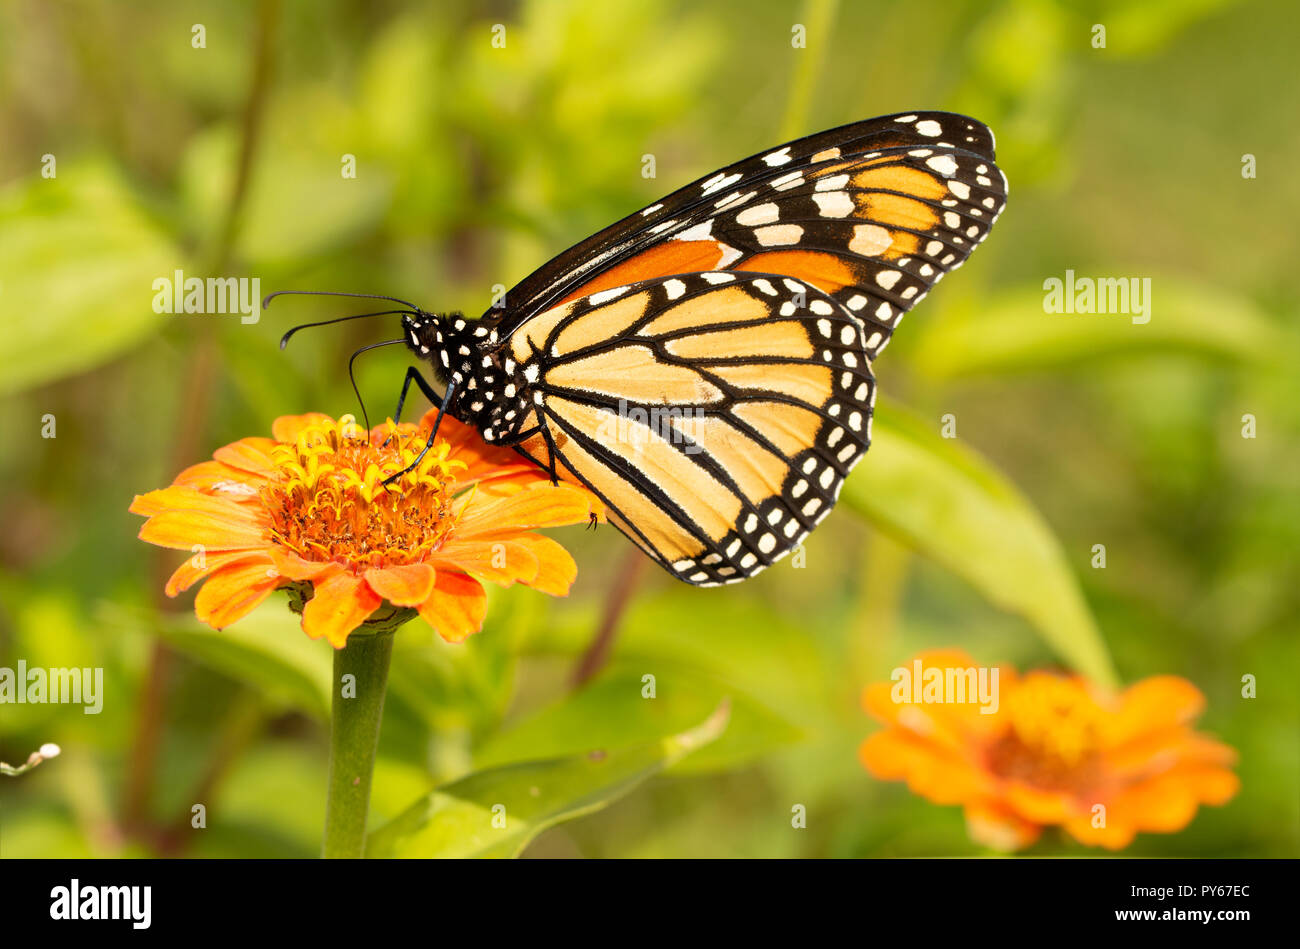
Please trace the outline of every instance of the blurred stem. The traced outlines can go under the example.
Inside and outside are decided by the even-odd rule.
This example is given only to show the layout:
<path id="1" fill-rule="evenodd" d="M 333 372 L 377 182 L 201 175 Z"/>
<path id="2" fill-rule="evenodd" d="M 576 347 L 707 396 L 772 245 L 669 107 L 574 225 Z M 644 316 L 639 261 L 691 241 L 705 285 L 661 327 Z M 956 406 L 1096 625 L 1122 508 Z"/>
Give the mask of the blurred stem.
<path id="1" fill-rule="evenodd" d="M 819 45 L 813 48 L 795 49 L 797 57 L 779 137 L 783 141 L 795 138 L 806 130 L 808 109 L 819 78 L 824 57 L 820 51 L 825 48 Z M 812 44 L 828 43 L 838 6 L 838 0 L 805 0 L 802 10 L 800 22 L 806 27 L 806 41 Z"/>
<path id="2" fill-rule="evenodd" d="M 572 678 L 573 689 L 581 688 L 603 668 L 612 649 L 621 618 L 633 596 L 649 560 L 636 545 L 630 545 L 605 605 L 600 626 L 595 636 L 575 668 Z"/>
<path id="3" fill-rule="evenodd" d="M 235 178 L 221 229 L 204 259 L 204 269 L 213 275 L 224 272 L 229 266 L 258 146 L 274 60 L 274 46 L 281 0 L 262 0 L 259 6 L 252 77 L 241 125 L 241 143 Z M 156 633 L 133 744 L 123 811 L 125 825 L 131 829 L 145 829 L 166 703 L 166 684 L 173 654 Z M 211 319 L 199 323 L 199 335 L 181 376 L 180 403 L 176 429 L 170 441 L 172 448 L 170 471 L 178 471 L 194 462 L 209 409 L 216 358 L 216 346 Z M 160 547 L 155 558 L 156 606 L 160 613 L 170 610 L 169 602 L 162 592 L 170 567 L 171 552 Z"/>
<path id="4" fill-rule="evenodd" d="M 260 143 L 263 120 L 274 63 L 274 43 L 278 25 L 280 6 L 279 0 L 263 0 L 259 5 L 255 56 L 250 91 L 241 123 L 240 153 L 232 192 L 226 208 L 226 214 L 211 257 L 213 271 L 223 271 L 228 267 L 235 243 L 252 172 L 254 158 Z"/>
<path id="5" fill-rule="evenodd" d="M 364 856 L 366 828 L 371 786 L 394 636 L 392 632 L 368 634 L 355 633 L 350 636 L 344 649 L 335 651 L 330 739 L 330 754 L 323 856 L 327 858 L 359 858 Z"/>
<path id="6" fill-rule="evenodd" d="M 180 852 L 192 826 L 192 808 L 194 804 L 203 804 L 210 814 L 216 791 L 232 765 L 260 734 L 267 719 L 267 712 L 260 695 L 251 689 L 241 688 L 226 711 L 221 731 L 213 754 L 205 771 L 184 803 L 185 810 L 160 837 L 159 850 L 168 857 Z"/>
<path id="7" fill-rule="evenodd" d="M 897 640 L 902 597 L 910 571 L 913 554 L 909 549 L 879 530 L 873 530 L 868 541 L 860 588 L 861 592 L 855 614 L 859 619 L 854 629 L 850 649 L 851 684 L 858 689 L 879 676 L 879 669 L 894 650 Z"/>
<path id="8" fill-rule="evenodd" d="M 75 817 L 76 824 L 90 845 L 92 854 L 96 856 L 120 857 L 125 838 L 121 828 L 115 821 L 110 789 L 106 785 L 105 774 L 94 757 L 83 749 L 75 749 L 60 758 L 58 777 L 60 794 Z"/>

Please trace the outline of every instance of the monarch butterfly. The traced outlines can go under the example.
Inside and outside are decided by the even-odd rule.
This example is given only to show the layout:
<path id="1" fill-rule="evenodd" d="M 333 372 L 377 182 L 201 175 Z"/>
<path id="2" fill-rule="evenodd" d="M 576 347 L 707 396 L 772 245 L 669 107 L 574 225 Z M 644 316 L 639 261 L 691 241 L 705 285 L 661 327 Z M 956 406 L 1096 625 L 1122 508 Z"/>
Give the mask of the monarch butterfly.
<path id="1" fill-rule="evenodd" d="M 552 474 L 587 486 L 607 504 L 610 520 L 673 576 L 707 587 L 747 579 L 788 554 L 830 512 L 846 476 L 869 448 L 876 385 L 871 367 L 902 316 L 983 240 L 1005 205 L 1007 182 L 994 162 L 994 136 L 986 126 L 963 115 L 917 111 L 869 119 L 792 141 L 701 178 L 576 245 L 532 273 L 478 320 L 431 312 L 389 296 L 401 306 L 403 337 L 368 347 L 404 342 L 445 387 L 441 397 L 414 366 L 405 375 L 395 419 L 413 383 L 444 412 L 477 428 L 486 441 L 513 448 Z"/>

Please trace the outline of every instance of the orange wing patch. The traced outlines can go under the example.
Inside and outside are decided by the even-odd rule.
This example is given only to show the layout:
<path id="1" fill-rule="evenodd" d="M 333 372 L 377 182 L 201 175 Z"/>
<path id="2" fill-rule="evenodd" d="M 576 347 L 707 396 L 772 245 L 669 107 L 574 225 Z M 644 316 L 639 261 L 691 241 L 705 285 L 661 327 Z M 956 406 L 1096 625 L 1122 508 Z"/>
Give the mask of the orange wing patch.
<path id="1" fill-rule="evenodd" d="M 709 371 L 727 383 L 742 390 L 761 392 L 774 392 L 803 402 L 811 406 L 820 406 L 826 402 L 832 390 L 833 372 L 829 367 L 809 364 L 795 367 L 782 367 L 783 372 L 773 374 L 771 365 L 743 363 L 711 366 Z"/>
<path id="2" fill-rule="evenodd" d="M 832 293 L 845 287 L 859 284 L 861 277 L 847 262 L 830 253 L 811 251 L 774 251 L 755 254 L 733 265 L 733 269 L 753 272 L 784 274 L 811 284 L 826 293 Z"/>
<path id="3" fill-rule="evenodd" d="M 892 165 L 887 167 L 869 167 L 853 176 L 853 183 L 859 189 L 866 191 L 891 191 L 914 195 L 929 200 L 940 200 L 948 196 L 948 186 L 934 176 L 919 169 L 904 165 Z"/>
<path id="4" fill-rule="evenodd" d="M 628 466 L 633 466 L 675 501 L 689 519 L 714 540 L 725 536 L 741 514 L 741 499 L 679 448 L 649 427 L 618 417 L 615 413 L 553 396 L 547 403 L 547 410 L 576 430 L 591 434 L 602 446 L 613 453 Z M 650 502 L 623 478 L 620 483 L 609 483 L 604 486 L 614 494 L 607 495 L 614 506 L 628 516 L 628 498 L 648 506 Z M 620 422 L 623 430 L 614 429 Z"/>
<path id="5" fill-rule="evenodd" d="M 736 287 L 727 287 L 709 294 L 706 312 L 702 312 L 699 304 L 692 300 L 687 300 L 670 307 L 640 329 L 639 334 L 645 336 L 660 335 L 684 329 L 698 328 L 703 324 L 754 321 L 762 320 L 769 315 L 768 309 L 763 303 Z"/>
<path id="6" fill-rule="evenodd" d="M 734 414 L 766 437 L 783 453 L 792 457 L 811 443 L 822 424 L 822 418 L 813 411 L 784 403 L 768 402 L 748 402 L 737 405 L 733 410 Z"/>
<path id="7" fill-rule="evenodd" d="M 720 268 L 731 250 L 724 245 L 714 240 L 687 241 L 669 240 L 650 248 L 610 268 L 576 289 L 561 300 L 559 306 L 607 289 L 681 273 L 708 271 Z"/>
<path id="8" fill-rule="evenodd" d="M 892 228 L 908 228 L 914 230 L 927 231 L 937 225 L 939 219 L 937 214 L 931 207 L 920 201 L 899 195 L 888 193 L 867 193 L 858 195 L 856 201 L 858 208 L 857 217 L 882 224 Z"/>
<path id="9" fill-rule="evenodd" d="M 647 346 L 622 345 L 553 366 L 546 372 L 545 381 L 548 386 L 603 396 L 616 402 L 620 399 L 634 403 L 666 405 L 698 405 L 718 401 L 722 398 L 722 392 L 692 369 L 659 361 Z"/>
<path id="10" fill-rule="evenodd" d="M 599 494 L 613 509 L 607 517 L 650 554 L 670 562 L 698 556 L 704 549 L 703 543 L 682 529 L 671 517 L 641 493 L 623 477 L 577 442 L 566 437 L 563 450 L 564 460 L 558 472 L 566 479 L 588 486 Z M 585 477 L 580 479 L 572 468 L 581 469 Z"/>
<path id="11" fill-rule="evenodd" d="M 747 357 L 777 357 L 807 359 L 813 356 L 814 348 L 802 323 L 792 320 L 786 320 L 735 329 L 696 333 L 692 335 L 670 339 L 664 346 L 672 355 L 685 359 L 706 360 L 730 354 L 742 354 Z"/>
<path id="12" fill-rule="evenodd" d="M 716 416 L 693 416 L 672 419 L 670 424 L 723 466 L 734 480 L 741 493 L 750 498 L 765 498 L 779 493 L 788 468 L 784 460 L 724 419 Z M 752 413 L 740 411 L 750 407 L 746 405 L 734 409 L 735 415 L 752 424 Z M 818 427 L 815 423 L 805 435 L 805 444 L 811 440 Z M 757 430 L 766 434 L 760 418 Z M 816 424 L 821 421 L 814 416 Z"/>
<path id="13" fill-rule="evenodd" d="M 563 356 L 617 338 L 629 330 L 633 324 L 645 314 L 650 298 L 649 292 L 643 291 L 617 300 L 577 318 L 560 330 L 553 344 L 554 355 Z"/>

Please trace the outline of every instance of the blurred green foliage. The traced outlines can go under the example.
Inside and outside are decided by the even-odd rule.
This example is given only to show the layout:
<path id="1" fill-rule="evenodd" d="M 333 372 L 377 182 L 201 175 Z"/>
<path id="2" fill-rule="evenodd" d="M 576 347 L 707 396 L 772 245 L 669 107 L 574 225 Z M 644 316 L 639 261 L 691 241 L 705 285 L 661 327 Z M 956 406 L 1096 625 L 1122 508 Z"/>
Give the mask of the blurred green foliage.
<path id="1" fill-rule="evenodd" d="M 144 547 L 127 503 L 225 442 L 266 431 L 277 414 L 354 411 L 344 361 L 385 330 L 357 323 L 275 344 L 289 324 L 353 311 L 285 299 L 247 326 L 234 317 L 155 315 L 152 280 L 172 274 L 258 276 L 262 286 L 384 292 L 471 314 L 562 248 L 692 178 L 780 139 L 895 110 L 951 107 L 992 125 L 1012 196 L 989 242 L 908 319 L 876 368 L 886 398 L 872 451 L 850 481 L 842 508 L 809 540 L 803 569 L 789 561 L 740 587 L 700 591 L 648 573 L 622 616 L 607 665 L 584 687 L 572 684 L 628 559 L 617 531 L 564 533 L 581 569 L 572 597 L 554 602 L 525 590 L 493 591 L 486 629 L 462 646 L 446 646 L 418 621 L 399 632 L 374 788 L 372 827 L 384 853 L 477 852 L 454 822 L 479 826 L 487 799 L 524 791 L 528 817 L 506 850 L 556 856 L 898 856 L 976 853 L 959 816 L 863 773 L 855 747 L 875 726 L 858 708 L 859 691 L 923 648 L 958 644 L 982 662 L 1071 666 L 1100 679 L 1182 674 L 1208 695 L 1203 726 L 1240 750 L 1241 793 L 1176 836 L 1142 836 L 1128 854 L 1295 857 L 1300 851 L 1300 698 L 1297 694 L 1300 523 L 1294 213 L 1300 205 L 1300 128 L 1282 118 L 1294 86 L 1294 9 L 1288 2 L 1049 0 L 890 3 L 450 2 L 192 4 L 24 1 L 0 6 L 0 473 L 0 665 L 103 667 L 106 697 L 101 715 L 62 705 L 0 706 L 0 758 L 13 761 L 54 740 L 64 755 L 0 786 L 0 855 L 310 856 L 318 852 L 324 802 L 329 647 L 306 639 L 278 598 L 221 634 L 197 624 L 186 598 L 160 605 L 161 580 L 180 556 Z M 1044 314 L 1042 280 L 1065 273 L 1153 278 L 1153 320 Z M 404 361 L 390 348 L 359 361 L 359 383 L 376 415 L 394 398 Z M 729 697 L 728 727 L 685 758 L 672 738 L 696 726 Z M 1049 833 L 1032 853 L 1088 852 Z M 957 442 L 938 436 L 944 414 L 957 416 Z M 193 803 L 209 809 L 207 829 L 190 828 Z M 808 25 L 807 48 L 791 47 L 793 24 Z M 1244 154 L 1257 156 L 1258 179 L 1241 177 Z M 1258 698 L 1240 697 L 1245 674 L 1258 677 Z M 807 829 L 791 828 L 792 806 L 807 807 Z M 1107 545 L 1106 569 L 1090 566 L 1096 543 Z M 1091 46 L 1093 24 L 1106 25 L 1106 49 Z"/>

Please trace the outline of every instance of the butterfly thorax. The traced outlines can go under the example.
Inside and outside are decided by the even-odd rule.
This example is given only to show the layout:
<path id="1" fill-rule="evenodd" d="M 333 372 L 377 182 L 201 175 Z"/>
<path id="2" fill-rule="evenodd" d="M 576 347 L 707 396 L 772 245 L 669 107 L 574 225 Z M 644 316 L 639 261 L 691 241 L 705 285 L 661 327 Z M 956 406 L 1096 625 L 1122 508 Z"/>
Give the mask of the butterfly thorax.
<path id="1" fill-rule="evenodd" d="M 531 394 L 521 368 L 506 354 L 492 320 L 468 320 L 460 313 L 435 314 L 422 311 L 415 315 L 402 317 L 404 340 L 411 351 L 431 364 L 436 378 L 443 387 L 454 385 L 454 391 L 447 409 L 454 417 L 478 429 L 486 441 L 500 444 L 513 442 L 529 413 Z"/>

